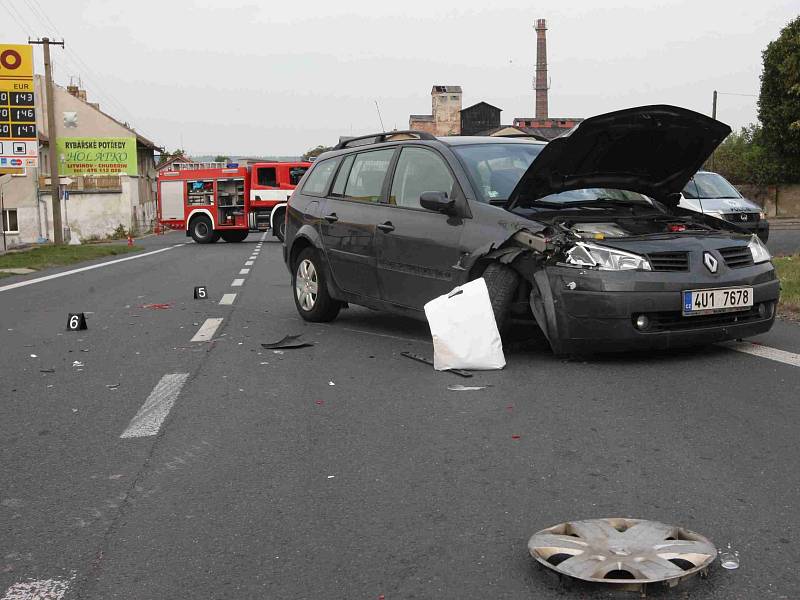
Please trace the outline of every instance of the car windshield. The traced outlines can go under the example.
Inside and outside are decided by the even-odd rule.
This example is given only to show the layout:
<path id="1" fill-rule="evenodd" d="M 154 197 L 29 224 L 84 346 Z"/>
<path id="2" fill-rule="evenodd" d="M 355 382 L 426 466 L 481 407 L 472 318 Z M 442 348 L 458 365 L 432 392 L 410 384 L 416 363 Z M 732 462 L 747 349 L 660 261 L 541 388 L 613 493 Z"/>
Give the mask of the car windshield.
<path id="1" fill-rule="evenodd" d="M 549 206 L 554 205 L 563 204 L 565 208 L 576 204 L 615 203 L 645 204 L 650 205 L 651 203 L 648 197 L 639 193 L 625 190 L 606 188 L 586 188 L 584 189 L 572 190 L 546 196 L 533 201 L 531 205 L 545 205 Z"/>
<path id="2" fill-rule="evenodd" d="M 453 151 L 460 158 L 473 182 L 478 194 L 477 200 L 487 203 L 498 203 L 506 201 L 527 169 L 542 149 L 544 145 L 521 143 L 486 143 L 453 147 Z"/>
<path id="3" fill-rule="evenodd" d="M 698 199 L 727 198 L 741 198 L 741 196 L 733 186 L 719 174 L 707 172 L 696 173 L 693 179 L 684 188 L 683 193 L 686 198 Z"/>

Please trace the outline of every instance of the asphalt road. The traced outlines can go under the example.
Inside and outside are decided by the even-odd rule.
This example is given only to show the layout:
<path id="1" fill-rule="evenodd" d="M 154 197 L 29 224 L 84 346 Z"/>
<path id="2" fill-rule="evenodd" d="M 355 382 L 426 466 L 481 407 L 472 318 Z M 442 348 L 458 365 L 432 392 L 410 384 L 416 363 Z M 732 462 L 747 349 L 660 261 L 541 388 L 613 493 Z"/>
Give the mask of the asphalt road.
<path id="1" fill-rule="evenodd" d="M 527 539 L 537 530 L 567 520 L 608 516 L 642 517 L 684 526 L 740 551 L 741 569 L 729 572 L 715 566 L 710 576 L 669 591 L 653 590 L 652 597 L 730 599 L 796 598 L 800 579 L 793 542 L 800 528 L 797 427 L 799 367 L 718 347 L 679 352 L 563 360 L 538 347 L 508 353 L 506 370 L 475 375 L 469 383 L 492 385 L 478 392 L 448 392 L 447 384 L 467 381 L 401 357 L 400 352 L 432 353 L 426 323 L 356 308 L 347 309 L 332 325 L 308 325 L 296 315 L 279 245 L 269 237 L 252 265 L 246 266 L 260 236 L 236 244 L 194 245 L 177 233 L 141 241 L 147 251 L 170 248 L 163 252 L 0 293 L 0 596 L 1 600 L 56 599 L 339 598 L 343 599 L 472 598 L 556 599 L 618 597 L 599 588 L 559 582 L 527 555 Z M 800 326 L 780 322 L 758 342 L 790 352 L 800 353 Z M 316 346 L 276 353 L 259 345 L 297 332 Z M 210 317 L 223 319 L 210 342 L 190 342 Z M 88 331 L 65 332 L 68 312 L 87 312 Z M 157 420 L 156 435 L 120 437 L 147 429 L 147 417 Z M 192 300 L 195 285 L 208 285 L 210 300 Z M 3 278 L 0 287 L 37 276 Z M 218 304 L 224 294 L 237 293 L 232 305 Z M 149 398 L 145 422 L 135 418 Z"/>
<path id="2" fill-rule="evenodd" d="M 772 254 L 778 256 L 800 254 L 800 229 L 783 229 L 771 228 L 770 235 L 767 244 L 768 248 Z"/>

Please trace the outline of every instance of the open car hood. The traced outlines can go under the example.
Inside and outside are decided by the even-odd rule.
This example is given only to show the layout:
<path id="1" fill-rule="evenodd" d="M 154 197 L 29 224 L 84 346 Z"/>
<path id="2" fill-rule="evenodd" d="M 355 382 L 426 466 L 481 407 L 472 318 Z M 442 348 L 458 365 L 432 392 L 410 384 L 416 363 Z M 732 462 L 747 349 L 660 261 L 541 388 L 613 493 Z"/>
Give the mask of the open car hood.
<path id="1" fill-rule="evenodd" d="M 509 197 L 506 208 L 510 210 L 548 195 L 582 188 L 612 188 L 639 192 L 671 205 L 677 205 L 680 191 L 731 130 L 727 125 L 696 112 L 669 105 L 652 105 L 621 110 L 589 118 L 568 132 L 548 143 L 526 171 Z"/>

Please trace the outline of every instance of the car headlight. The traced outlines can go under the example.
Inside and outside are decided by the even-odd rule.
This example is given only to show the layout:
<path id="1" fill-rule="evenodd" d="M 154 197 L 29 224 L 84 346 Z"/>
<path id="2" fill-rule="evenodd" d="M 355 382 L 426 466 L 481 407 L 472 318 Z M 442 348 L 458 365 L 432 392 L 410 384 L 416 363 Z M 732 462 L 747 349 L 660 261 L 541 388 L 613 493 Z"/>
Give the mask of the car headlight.
<path id="1" fill-rule="evenodd" d="M 748 245 L 752 255 L 754 264 L 765 262 L 770 260 L 771 256 L 767 248 L 756 235 L 753 235 Z"/>
<path id="2" fill-rule="evenodd" d="M 760 220 L 766 220 L 767 218 L 767 214 L 765 211 L 761 211 L 759 212 L 760 218 Z"/>
<path id="3" fill-rule="evenodd" d="M 651 267 L 648 261 L 642 256 L 616 249 L 578 241 L 566 254 L 566 264 L 578 267 L 590 267 L 602 270 L 641 270 L 650 271 Z"/>

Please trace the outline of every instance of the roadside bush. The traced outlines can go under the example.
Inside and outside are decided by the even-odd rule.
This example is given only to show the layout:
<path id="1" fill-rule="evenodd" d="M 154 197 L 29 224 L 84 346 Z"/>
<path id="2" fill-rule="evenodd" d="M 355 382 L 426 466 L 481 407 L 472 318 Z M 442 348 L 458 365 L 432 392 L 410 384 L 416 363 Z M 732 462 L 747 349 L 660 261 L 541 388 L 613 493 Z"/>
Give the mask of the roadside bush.
<path id="1" fill-rule="evenodd" d="M 119 224 L 113 233 L 112 233 L 107 236 L 109 239 L 116 240 L 127 239 L 128 235 L 129 235 L 129 231 L 125 229 L 124 225 Z"/>

